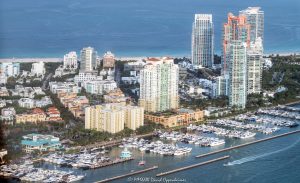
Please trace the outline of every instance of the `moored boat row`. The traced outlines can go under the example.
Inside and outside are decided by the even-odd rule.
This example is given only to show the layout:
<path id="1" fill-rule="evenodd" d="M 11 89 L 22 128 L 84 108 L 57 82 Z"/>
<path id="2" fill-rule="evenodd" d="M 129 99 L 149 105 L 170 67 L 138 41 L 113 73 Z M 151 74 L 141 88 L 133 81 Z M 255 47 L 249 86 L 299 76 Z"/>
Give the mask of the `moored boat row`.
<path id="1" fill-rule="evenodd" d="M 176 141 L 180 141 L 186 143 L 198 145 L 205 146 L 214 146 L 221 145 L 225 144 L 225 140 L 213 137 L 207 137 L 199 135 L 193 134 L 185 134 L 174 131 L 170 132 L 158 132 L 158 136 L 162 139 L 164 139 Z"/>
<path id="2" fill-rule="evenodd" d="M 30 163 L 31 164 L 25 163 L 21 164 L 2 165 L 0 168 L 0 175 L 3 176 L 16 178 L 22 181 L 27 182 L 46 182 L 44 183 L 51 182 L 76 182 L 83 179 L 85 175 L 76 175 L 72 172 L 71 171 L 69 172 L 57 170 L 51 170 L 39 168 L 36 168 Z"/>
<path id="3" fill-rule="evenodd" d="M 200 131 L 204 133 L 213 133 L 220 136 L 223 136 L 231 138 L 235 138 L 244 139 L 253 137 L 257 134 L 249 131 L 248 131 L 228 130 L 223 128 L 221 128 L 209 125 L 205 125 L 203 124 L 201 125 L 191 125 L 188 127 L 186 128 L 189 130 L 195 130 Z"/>
<path id="4" fill-rule="evenodd" d="M 143 151 L 147 153 L 153 153 L 167 156 L 171 156 L 175 155 L 175 156 L 187 154 L 191 152 L 192 148 L 186 147 L 179 147 L 176 145 L 170 144 L 166 144 L 161 141 L 150 142 L 150 141 L 142 139 L 138 140 L 139 139 L 128 138 L 130 139 L 124 139 L 123 144 L 121 147 L 136 148 L 137 148 L 141 151 Z"/>

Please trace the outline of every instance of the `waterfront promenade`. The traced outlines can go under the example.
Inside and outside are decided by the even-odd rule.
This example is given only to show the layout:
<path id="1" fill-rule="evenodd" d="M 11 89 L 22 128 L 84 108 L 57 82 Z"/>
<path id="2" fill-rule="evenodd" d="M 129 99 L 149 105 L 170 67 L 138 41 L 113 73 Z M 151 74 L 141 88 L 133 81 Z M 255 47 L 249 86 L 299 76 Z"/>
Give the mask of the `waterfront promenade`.
<path id="1" fill-rule="evenodd" d="M 109 147 L 111 147 L 116 146 L 121 144 L 122 140 L 123 139 L 118 139 L 120 140 L 115 140 L 102 142 L 91 144 L 84 146 L 78 146 L 72 147 L 69 149 L 76 150 L 90 149 L 94 148 Z M 133 136 L 133 138 L 143 138 L 153 136 L 153 133 L 148 133 L 146 134 Z"/>

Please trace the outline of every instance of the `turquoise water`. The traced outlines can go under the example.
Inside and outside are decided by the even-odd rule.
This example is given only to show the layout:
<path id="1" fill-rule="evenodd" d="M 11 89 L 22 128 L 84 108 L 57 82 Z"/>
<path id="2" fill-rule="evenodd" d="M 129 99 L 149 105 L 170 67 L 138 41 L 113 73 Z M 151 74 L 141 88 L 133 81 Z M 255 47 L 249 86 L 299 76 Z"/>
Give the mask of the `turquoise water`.
<path id="1" fill-rule="evenodd" d="M 94 46 L 101 54 L 107 50 L 111 50 L 118 56 L 133 56 L 170 55 L 175 56 L 190 55 L 190 45 L 192 24 L 195 13 L 212 13 L 215 27 L 215 52 L 220 53 L 222 24 L 226 21 L 227 13 L 231 11 L 237 14 L 239 10 L 243 9 L 249 6 L 261 6 L 265 12 L 265 52 L 299 52 L 300 38 L 300 26 L 299 22 L 300 12 L 300 0 L 294 0 L 218 0 L 78 0 L 74 1 L 68 0 L 0 0 L 0 57 L 60 57 L 67 52 L 73 50 L 77 51 L 86 46 Z"/>
<path id="2" fill-rule="evenodd" d="M 300 153 L 300 138 L 299 133 L 288 136 L 267 141 L 221 153 L 200 159 L 196 159 L 194 156 L 208 152 L 243 143 L 266 137 L 270 137 L 270 135 L 265 135 L 258 133 L 256 137 L 251 139 L 243 140 L 230 139 L 226 138 L 226 144 L 223 146 L 205 148 L 189 144 L 178 143 L 179 146 L 188 146 L 194 148 L 189 156 L 173 157 L 168 157 L 145 153 L 144 158 L 147 164 L 143 167 L 139 167 L 138 162 L 141 158 L 141 153 L 137 150 L 132 150 L 133 154 L 136 159 L 127 163 L 93 170 L 79 170 L 73 169 L 78 173 L 85 174 L 86 178 L 81 182 L 92 182 L 119 175 L 128 173 L 132 171 L 146 168 L 158 165 L 160 169 L 142 174 L 114 181 L 119 183 L 130 182 L 140 182 L 138 181 L 128 181 L 138 177 L 146 179 L 155 178 L 156 174 L 174 169 L 180 167 L 190 165 L 226 155 L 231 157 L 226 160 L 203 166 L 180 172 L 166 176 L 167 179 L 185 179 L 189 183 L 258 183 L 297 183 L 300 179 Z M 300 129 L 300 127 L 295 128 L 284 128 L 280 131 L 273 134 L 274 135 Z M 121 153 L 121 148 L 114 148 L 110 154 L 111 157 L 116 157 Z M 47 164 L 43 167 L 53 168 L 51 164 Z M 67 168 L 62 169 L 69 170 Z"/>

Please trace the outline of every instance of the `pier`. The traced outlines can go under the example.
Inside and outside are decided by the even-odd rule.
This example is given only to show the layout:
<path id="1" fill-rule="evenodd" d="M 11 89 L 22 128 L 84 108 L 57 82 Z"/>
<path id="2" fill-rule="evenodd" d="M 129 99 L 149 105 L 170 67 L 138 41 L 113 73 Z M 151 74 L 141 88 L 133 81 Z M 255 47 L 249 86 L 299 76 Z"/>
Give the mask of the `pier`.
<path id="1" fill-rule="evenodd" d="M 195 164 L 180 168 L 165 172 L 157 174 L 156 176 L 158 177 L 167 175 L 175 173 L 181 171 L 193 168 L 200 166 L 206 165 L 212 163 L 226 159 L 227 159 L 231 156 L 225 156 L 218 158 L 204 162 L 199 163 Z"/>
<path id="2" fill-rule="evenodd" d="M 144 173 L 150 171 L 151 171 L 158 168 L 158 166 L 153 166 L 153 167 L 137 171 L 122 175 L 117 176 L 110 178 L 104 179 L 100 181 L 95 182 L 98 183 L 102 183 L 111 181 L 123 178 L 130 176 L 139 174 Z"/>
<path id="3" fill-rule="evenodd" d="M 296 130 L 296 131 L 289 132 L 278 135 L 273 136 L 268 138 L 261 139 L 251 142 L 250 142 L 243 144 L 235 146 L 230 147 L 215 151 L 204 154 L 198 155 L 194 157 L 199 158 L 200 158 L 215 154 L 219 153 L 224 152 L 235 149 L 247 146 L 258 143 L 270 140 L 277 138 L 286 136 L 298 133 L 300 132 L 300 130 Z"/>
<path id="4" fill-rule="evenodd" d="M 118 164 L 133 160 L 135 158 L 127 158 L 125 159 L 120 159 L 104 163 L 100 163 L 96 165 L 93 165 L 89 168 L 92 169 L 100 168 L 113 165 L 115 164 Z"/>

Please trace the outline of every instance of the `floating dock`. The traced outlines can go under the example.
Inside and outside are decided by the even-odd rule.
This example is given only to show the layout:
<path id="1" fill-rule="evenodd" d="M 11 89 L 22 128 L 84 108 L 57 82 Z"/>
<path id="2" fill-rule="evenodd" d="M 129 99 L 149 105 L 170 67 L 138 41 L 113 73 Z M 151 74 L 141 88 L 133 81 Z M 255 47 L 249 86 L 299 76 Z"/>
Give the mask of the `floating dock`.
<path id="1" fill-rule="evenodd" d="M 231 156 L 225 156 L 218 158 L 204 162 L 199 163 L 195 164 L 180 168 L 165 172 L 157 174 L 156 176 L 158 177 L 167 175 L 175 173 L 181 171 L 193 168 L 200 166 L 201 166 L 215 162 L 223 160 L 228 158 Z"/>
<path id="2" fill-rule="evenodd" d="M 231 150 L 239 148 L 250 145 L 266 141 L 281 137 L 290 135 L 295 134 L 300 132 L 300 130 L 296 130 L 296 131 L 289 132 L 278 135 L 273 136 L 271 137 L 258 140 L 235 146 L 230 147 L 215 151 L 204 154 L 198 155 L 194 157 L 199 158 L 200 158 L 215 154 Z"/>
<path id="3" fill-rule="evenodd" d="M 137 171 L 122 175 L 117 176 L 110 178 L 104 179 L 100 181 L 95 182 L 97 183 L 102 183 L 111 181 L 123 178 L 134 175 L 144 173 L 150 171 L 151 171 L 158 168 L 158 166 L 153 166 L 153 167 Z"/>

